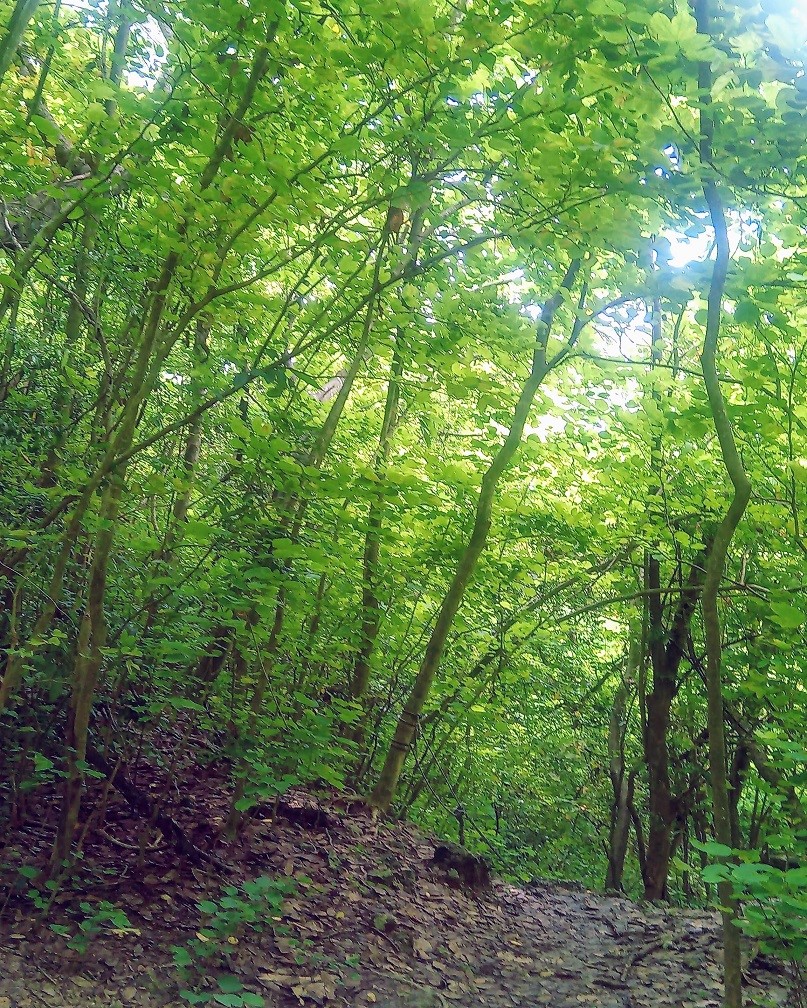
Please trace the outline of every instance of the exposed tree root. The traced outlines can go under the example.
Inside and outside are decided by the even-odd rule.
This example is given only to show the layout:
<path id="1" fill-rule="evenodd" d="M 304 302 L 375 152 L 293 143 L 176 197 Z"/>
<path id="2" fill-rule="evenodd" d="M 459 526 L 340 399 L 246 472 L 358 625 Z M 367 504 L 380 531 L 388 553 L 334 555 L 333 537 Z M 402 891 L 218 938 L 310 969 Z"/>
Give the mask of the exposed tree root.
<path id="1" fill-rule="evenodd" d="M 154 809 L 148 796 L 133 784 L 121 768 L 115 767 L 91 744 L 87 750 L 86 758 L 89 765 L 103 774 L 113 787 L 137 813 L 154 824 L 178 853 L 196 864 L 213 866 L 222 871 L 229 871 L 230 867 L 218 858 L 196 846 L 188 837 L 176 821 L 169 814 Z"/>

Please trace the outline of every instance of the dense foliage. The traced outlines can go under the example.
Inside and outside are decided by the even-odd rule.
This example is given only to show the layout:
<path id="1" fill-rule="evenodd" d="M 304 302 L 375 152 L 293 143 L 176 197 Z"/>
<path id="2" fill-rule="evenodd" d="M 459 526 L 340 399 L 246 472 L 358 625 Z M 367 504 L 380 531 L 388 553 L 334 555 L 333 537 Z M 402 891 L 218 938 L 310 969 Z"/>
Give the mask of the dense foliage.
<path id="1" fill-rule="evenodd" d="M 9 831 L 42 811 L 45 796 L 62 791 L 53 870 L 70 863 L 82 841 L 82 789 L 110 757 L 126 767 L 194 744 L 196 759 L 231 768 L 233 836 L 250 810 L 296 784 L 349 786 L 383 810 L 407 815 L 484 852 L 511 876 L 564 875 L 661 899 L 704 900 L 719 882 L 730 950 L 736 896 L 747 928 L 798 959 L 807 915 L 804 591 L 807 568 L 807 230 L 807 17 L 787 0 L 689 5 L 675 0 L 436 0 L 228 3 L 145 0 L 48 4 L 3 0 L 0 4 L 0 336 L 1 551 L 0 799 Z"/>

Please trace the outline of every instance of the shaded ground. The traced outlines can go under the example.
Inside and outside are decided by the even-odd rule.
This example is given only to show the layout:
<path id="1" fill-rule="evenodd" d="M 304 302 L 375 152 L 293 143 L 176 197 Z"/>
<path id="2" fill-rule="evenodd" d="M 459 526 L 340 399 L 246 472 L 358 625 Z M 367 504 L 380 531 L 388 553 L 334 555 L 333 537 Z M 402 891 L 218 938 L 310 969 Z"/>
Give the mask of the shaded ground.
<path id="1" fill-rule="evenodd" d="M 483 1008 L 581 1008 L 718 1008 L 721 999 L 717 915 L 659 910 L 545 881 L 521 889 L 498 881 L 478 895 L 461 889 L 451 873 L 431 863 L 435 846 L 409 825 L 373 823 L 360 809 L 337 800 L 319 804 L 300 794 L 274 811 L 270 806 L 252 818 L 240 843 L 226 846 L 216 838 L 225 809 L 224 790 L 213 774 L 206 782 L 195 769 L 193 785 L 176 786 L 177 818 L 206 825 L 188 831 L 199 848 L 216 855 L 227 867 L 193 864 L 146 834 L 122 801 L 110 796 L 103 830 L 90 828 L 81 897 L 62 891 L 53 902 L 64 936 L 34 925 L 30 903 L 12 897 L 0 926 L 0 1008 L 82 1005 L 86 1008 L 184 1006 L 170 948 L 191 942 L 209 920 L 196 907 L 200 900 L 221 898 L 221 887 L 264 875 L 296 881 L 297 890 L 260 934 L 237 922 L 219 941 L 205 965 L 209 976 L 225 975 L 228 992 L 208 979 L 194 989 L 209 991 L 213 1004 L 238 1005 L 243 994 L 262 996 L 267 1008 L 369 1006 L 396 1008 L 446 1008 L 453 1005 Z M 757 957 L 746 970 L 748 1003 L 771 1005 L 798 1004 L 788 978 Z M 124 910 L 132 928 L 106 924 L 81 954 L 66 945 L 87 914 L 74 915 L 79 898 L 96 905 L 103 899 Z M 45 854 L 51 839 L 43 825 L 32 827 L 3 857 L 7 882 L 24 851 Z M 140 784 L 155 800 L 166 788 L 157 776 Z"/>

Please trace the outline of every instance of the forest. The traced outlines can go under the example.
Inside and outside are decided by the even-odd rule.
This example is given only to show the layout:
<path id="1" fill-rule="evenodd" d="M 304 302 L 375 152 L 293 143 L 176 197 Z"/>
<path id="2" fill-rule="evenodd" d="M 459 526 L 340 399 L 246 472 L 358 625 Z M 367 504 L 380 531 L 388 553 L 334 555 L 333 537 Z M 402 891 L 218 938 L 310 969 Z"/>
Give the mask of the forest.
<path id="1" fill-rule="evenodd" d="M 279 943 L 285 906 L 304 919 L 312 880 L 282 859 L 264 874 L 248 858 L 283 820 L 305 834 L 339 815 L 381 849 L 431 835 L 462 872 L 494 871 L 502 893 L 552 880 L 666 912 L 716 912 L 722 1005 L 761 1004 L 746 988 L 748 954 L 786 971 L 792 1005 L 807 997 L 807 2 L 789 0 L 119 0 L 0 0 L 0 608 L 0 950 L 22 940 L 78 959 L 136 929 L 126 881 L 164 864 L 167 908 L 185 880 L 207 878 L 192 942 L 173 949 L 184 1004 L 281 1005 L 220 964 L 253 931 Z M 447 1005 L 449 1001 L 337 994 L 292 989 L 289 1004 Z M 6 997 L 1 1008 L 72 1002 Z M 375 915 L 372 926 L 390 946 L 399 932 Z M 713 1005 L 717 1000 L 655 1000 L 647 1005 Z M 452 1003 L 494 1005 L 479 990 Z"/>

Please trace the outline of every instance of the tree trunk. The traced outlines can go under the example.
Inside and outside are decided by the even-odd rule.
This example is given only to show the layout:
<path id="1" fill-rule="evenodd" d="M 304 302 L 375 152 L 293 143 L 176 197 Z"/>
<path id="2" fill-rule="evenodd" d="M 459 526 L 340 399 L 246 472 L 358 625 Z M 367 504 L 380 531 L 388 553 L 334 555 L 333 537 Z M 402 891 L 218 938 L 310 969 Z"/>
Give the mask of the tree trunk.
<path id="1" fill-rule="evenodd" d="M 11 66 L 24 34 L 42 0 L 17 0 L 10 18 L 6 32 L 0 42 L 0 84 L 2 82 L 6 73 Z"/>
<path id="2" fill-rule="evenodd" d="M 89 722 L 94 694 L 100 672 L 107 631 L 104 603 L 109 558 L 119 512 L 124 480 L 123 473 L 112 478 L 102 500 L 100 512 L 101 528 L 96 538 L 86 609 L 82 617 L 79 633 L 65 736 L 66 765 L 67 771 L 63 791 L 61 817 L 52 857 L 53 867 L 57 868 L 68 858 L 79 814 L 84 780 L 84 765 L 86 758 Z"/>
<path id="3" fill-rule="evenodd" d="M 351 362 L 345 372 L 344 379 L 306 460 L 306 466 L 316 469 L 321 469 L 336 433 L 337 428 L 370 345 L 373 323 L 376 316 L 380 284 L 380 272 L 388 234 L 385 226 L 378 244 L 369 297 L 359 340 Z M 297 539 L 305 516 L 307 501 L 300 498 L 299 492 L 292 492 L 281 496 L 277 503 L 281 526 L 292 541 Z M 278 593 L 271 634 L 274 639 L 278 639 L 285 619 L 285 592 L 281 586 Z"/>
<path id="4" fill-rule="evenodd" d="M 625 761 L 625 737 L 627 729 L 627 702 L 641 659 L 641 640 L 637 634 L 631 632 L 629 641 L 627 668 L 614 700 L 609 725 L 608 745 L 609 757 L 609 770 L 613 793 L 613 799 L 610 819 L 605 889 L 618 891 L 622 890 L 622 881 L 630 831 L 630 809 L 632 804 L 635 779 L 635 772 L 629 771 Z"/>
<path id="5" fill-rule="evenodd" d="M 646 563 L 646 586 L 648 590 L 649 628 L 649 647 L 653 681 L 652 690 L 646 699 L 646 720 L 644 728 L 644 757 L 648 772 L 649 814 L 650 818 L 646 848 L 645 899 L 662 901 L 666 896 L 670 860 L 672 852 L 672 831 L 679 803 L 671 791 L 668 739 L 671 709 L 678 687 L 678 672 L 684 652 L 684 646 L 703 583 L 703 564 L 707 553 L 701 553 L 693 561 L 687 581 L 682 587 L 677 607 L 665 642 L 658 561 L 649 556 Z"/>
<path id="6" fill-rule="evenodd" d="M 370 797 L 371 804 L 385 812 L 390 808 L 407 754 L 418 725 L 419 718 L 440 665 L 448 636 L 477 563 L 486 545 L 498 483 L 513 459 L 520 445 L 535 395 L 546 376 L 555 365 L 564 359 L 581 327 L 575 325 L 572 336 L 566 345 L 566 353 L 562 351 L 551 360 L 547 360 L 547 346 L 550 329 L 565 292 L 570 289 L 580 268 L 580 260 L 574 260 L 568 269 L 559 290 L 543 307 L 531 369 L 514 409 L 510 430 L 483 477 L 478 498 L 473 529 L 456 567 L 452 581 L 443 600 L 417 676 L 399 719 L 380 775 Z"/>
<path id="7" fill-rule="evenodd" d="M 351 699 L 362 701 L 369 685 L 372 658 L 380 626 L 380 607 L 376 588 L 379 576 L 380 536 L 383 517 L 383 504 L 377 496 L 370 505 L 363 557 L 362 606 L 362 622 L 360 646 L 354 662 L 349 688 Z M 384 412 L 373 468 L 379 481 L 383 480 L 388 464 L 392 439 L 399 420 L 400 387 L 404 360 L 404 331 L 399 325 L 396 333 L 385 401 Z M 415 263 L 421 246 L 426 207 L 422 206 L 413 213 L 404 260 L 395 271 L 406 275 Z M 366 730 L 366 723 L 369 712 L 365 710 L 350 737 L 361 746 Z M 417 166 L 413 162 L 412 171 L 413 181 L 417 175 Z"/>
<path id="8" fill-rule="evenodd" d="M 183 452 L 183 470 L 181 486 L 173 504 L 162 544 L 153 557 L 154 569 L 157 576 L 170 567 L 183 527 L 187 522 L 202 444 L 202 416 L 200 413 L 189 426 Z M 204 361 L 209 353 L 209 341 L 211 326 L 209 316 L 197 320 L 194 344 L 194 357 L 198 364 Z M 148 635 L 156 619 L 160 600 L 152 588 L 143 606 L 144 618 L 142 628 L 143 635 Z M 205 398 L 205 388 L 200 388 L 192 400 L 195 409 Z"/>
<path id="9" fill-rule="evenodd" d="M 265 652 L 258 657 L 258 673 L 252 695 L 246 730 L 241 740 L 245 739 L 248 745 L 254 744 L 256 731 L 270 679 L 270 673 L 273 666 L 285 617 L 285 590 L 281 587 L 278 594 L 273 623 Z M 242 810 L 239 806 L 245 796 L 248 779 L 249 762 L 247 758 L 242 758 L 235 772 L 235 785 L 227 821 L 224 828 L 224 835 L 231 840 L 237 835 L 242 819 Z M 237 660 L 243 663 L 243 655 L 238 651 Z M 253 611 L 252 620 L 256 618 Z"/>
<path id="10" fill-rule="evenodd" d="M 362 606 L 362 620 L 360 646 L 355 658 L 348 692 L 352 699 L 363 703 L 370 679 L 371 662 L 380 626 L 380 605 L 378 596 L 380 545 L 383 516 L 383 502 L 376 496 L 370 505 L 363 555 Z M 399 327 L 397 332 L 386 396 L 384 413 L 374 469 L 379 480 L 383 480 L 388 465 L 393 433 L 397 425 L 400 393 L 400 381 L 403 369 L 402 331 Z M 349 737 L 361 747 L 364 739 L 368 712 L 364 709 L 361 719 L 349 733 Z"/>
<path id="11" fill-rule="evenodd" d="M 740 741 L 737 746 L 732 759 L 728 782 L 729 786 L 732 847 L 736 849 L 744 846 L 739 811 L 739 804 L 744 782 L 744 776 L 750 764 L 750 757 L 747 747 Z"/>
<path id="12" fill-rule="evenodd" d="M 733 497 L 717 532 L 707 560 L 702 603 L 707 661 L 707 722 L 709 734 L 709 758 L 716 840 L 729 847 L 733 844 L 727 775 L 722 680 L 722 645 L 718 595 L 729 547 L 750 500 L 751 486 L 735 442 L 732 425 L 727 413 L 716 365 L 722 317 L 722 302 L 730 258 L 730 248 L 722 198 L 712 172 L 714 122 L 711 109 L 712 71 L 710 63 L 704 62 L 699 65 L 698 86 L 700 101 L 700 136 L 699 149 L 701 169 L 704 174 L 703 189 L 715 235 L 716 254 L 707 299 L 707 318 L 701 358 L 703 377 L 724 466 L 733 488 Z M 737 907 L 730 881 L 717 883 L 723 923 L 724 967 L 724 1008 L 742 1008 L 742 981 L 740 933 L 736 923 Z M 709 0 L 696 0 L 695 9 L 698 31 L 710 38 L 712 26 Z"/>

